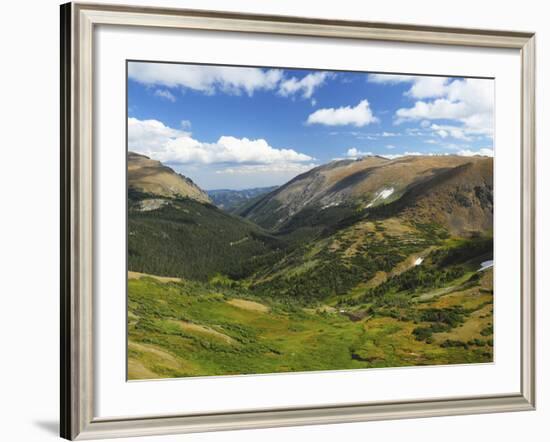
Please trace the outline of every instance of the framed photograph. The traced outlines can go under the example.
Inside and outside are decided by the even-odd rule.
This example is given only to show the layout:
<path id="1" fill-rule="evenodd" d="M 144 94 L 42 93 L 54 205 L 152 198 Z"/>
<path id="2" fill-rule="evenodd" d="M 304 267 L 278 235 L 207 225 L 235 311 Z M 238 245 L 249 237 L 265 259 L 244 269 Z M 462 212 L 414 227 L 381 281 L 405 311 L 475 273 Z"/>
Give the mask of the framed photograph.
<path id="1" fill-rule="evenodd" d="M 61 6 L 62 271 L 61 278 L 61 436 L 69 440 L 527 410 L 535 408 L 534 301 L 534 89 L 534 34 L 200 11 L 71 3 Z"/>

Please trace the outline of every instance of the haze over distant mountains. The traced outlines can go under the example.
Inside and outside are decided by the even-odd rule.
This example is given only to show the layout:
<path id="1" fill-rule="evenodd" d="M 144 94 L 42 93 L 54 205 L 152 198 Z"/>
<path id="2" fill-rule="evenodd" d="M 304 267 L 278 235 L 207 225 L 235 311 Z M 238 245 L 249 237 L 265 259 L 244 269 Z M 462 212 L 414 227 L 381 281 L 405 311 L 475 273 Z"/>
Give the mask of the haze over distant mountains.
<path id="1" fill-rule="evenodd" d="M 218 189 L 208 190 L 207 193 L 214 203 L 214 204 L 220 208 L 231 212 L 239 208 L 239 207 L 253 199 L 257 198 L 262 195 L 270 192 L 276 189 L 279 186 L 272 186 L 270 187 L 262 187 L 239 190 L 225 189 Z"/>

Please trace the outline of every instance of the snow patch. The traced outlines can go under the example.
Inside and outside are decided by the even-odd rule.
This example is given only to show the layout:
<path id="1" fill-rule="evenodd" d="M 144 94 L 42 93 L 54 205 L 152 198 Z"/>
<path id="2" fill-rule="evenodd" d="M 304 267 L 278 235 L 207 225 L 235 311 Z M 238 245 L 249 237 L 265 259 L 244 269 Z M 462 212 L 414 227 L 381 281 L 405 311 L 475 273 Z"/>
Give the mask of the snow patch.
<path id="1" fill-rule="evenodd" d="M 396 190 L 393 187 L 389 188 L 383 189 L 377 193 L 375 197 L 366 207 L 369 208 L 373 206 L 378 200 L 384 200 L 391 196 L 394 192 Z"/>
<path id="2" fill-rule="evenodd" d="M 488 261 L 483 261 L 479 270 L 478 271 L 480 272 L 492 267 L 493 267 L 494 263 L 494 261 L 492 260 L 486 260 Z"/>
<path id="3" fill-rule="evenodd" d="M 390 189 L 385 189 L 380 192 L 379 197 L 383 199 L 386 199 L 394 193 L 394 188 L 388 188 Z"/>
<path id="4" fill-rule="evenodd" d="M 322 210 L 332 207 L 338 206 L 341 204 L 338 202 L 333 202 L 322 206 L 321 208 Z"/>

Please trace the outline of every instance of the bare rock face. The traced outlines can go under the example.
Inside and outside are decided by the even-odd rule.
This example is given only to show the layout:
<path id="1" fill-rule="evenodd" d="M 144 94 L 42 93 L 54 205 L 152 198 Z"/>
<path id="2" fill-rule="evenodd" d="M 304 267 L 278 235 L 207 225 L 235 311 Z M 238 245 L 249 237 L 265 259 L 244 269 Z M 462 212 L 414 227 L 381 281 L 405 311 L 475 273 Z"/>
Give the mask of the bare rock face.
<path id="1" fill-rule="evenodd" d="M 157 161 L 140 154 L 128 152 L 128 187 L 142 192 L 166 198 L 186 197 L 204 203 L 212 203 L 206 192 L 201 189 L 190 179 L 182 175 L 177 173 L 172 169 Z"/>

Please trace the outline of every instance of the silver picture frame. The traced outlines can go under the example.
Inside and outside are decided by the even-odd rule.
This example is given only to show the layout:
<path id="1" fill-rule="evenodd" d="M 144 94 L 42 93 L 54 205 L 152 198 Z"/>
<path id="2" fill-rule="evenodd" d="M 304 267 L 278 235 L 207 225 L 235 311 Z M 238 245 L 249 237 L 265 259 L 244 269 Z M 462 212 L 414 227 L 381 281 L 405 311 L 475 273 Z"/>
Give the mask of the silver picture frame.
<path id="1" fill-rule="evenodd" d="M 61 437 L 73 440 L 287 426 L 336 423 L 466 414 L 535 410 L 535 33 L 513 32 L 320 19 L 221 12 L 79 3 L 61 5 L 61 321 Z M 519 51 L 521 58 L 521 299 L 521 392 L 508 394 L 453 397 L 444 399 L 377 402 L 343 405 L 320 404 L 316 407 L 254 410 L 205 414 L 160 415 L 104 419 L 94 417 L 93 290 L 93 168 L 92 153 L 94 28 L 98 25 L 133 26 L 148 28 L 189 29 L 320 37 L 512 49 Z"/>

